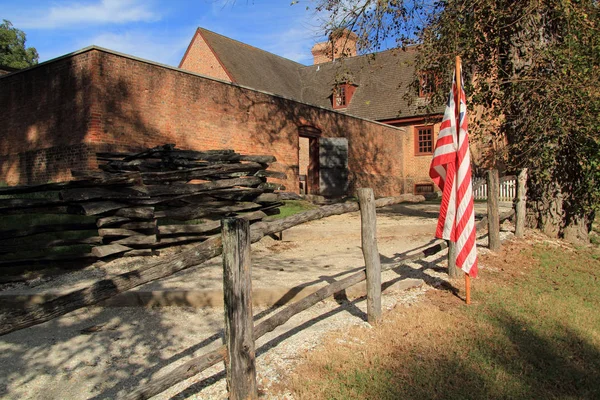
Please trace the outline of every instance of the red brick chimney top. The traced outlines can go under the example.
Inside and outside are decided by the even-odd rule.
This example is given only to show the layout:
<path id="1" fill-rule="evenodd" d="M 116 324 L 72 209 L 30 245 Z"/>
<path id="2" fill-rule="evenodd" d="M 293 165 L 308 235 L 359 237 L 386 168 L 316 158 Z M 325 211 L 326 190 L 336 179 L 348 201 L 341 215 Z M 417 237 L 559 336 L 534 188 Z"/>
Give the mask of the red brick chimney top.
<path id="1" fill-rule="evenodd" d="M 314 60 L 313 64 L 318 64 L 332 61 L 339 58 L 356 56 L 357 52 L 357 46 L 358 36 L 354 33 L 344 28 L 336 30 L 331 33 L 327 42 L 321 42 L 314 45 L 311 52 L 313 54 Z"/>

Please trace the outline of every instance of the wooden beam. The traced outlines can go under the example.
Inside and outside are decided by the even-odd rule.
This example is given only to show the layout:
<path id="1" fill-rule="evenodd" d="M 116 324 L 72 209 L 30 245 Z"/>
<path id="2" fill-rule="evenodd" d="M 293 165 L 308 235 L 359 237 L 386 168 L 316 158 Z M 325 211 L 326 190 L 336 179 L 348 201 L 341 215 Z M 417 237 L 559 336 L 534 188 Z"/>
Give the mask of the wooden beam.
<path id="1" fill-rule="evenodd" d="M 451 279 L 457 279 L 462 278 L 464 274 L 461 269 L 456 267 L 456 243 L 451 241 L 447 241 L 448 247 L 447 261 L 448 265 L 448 274 Z"/>
<path id="2" fill-rule="evenodd" d="M 499 195 L 499 181 L 498 170 L 495 169 L 487 171 L 487 177 L 488 195 L 487 202 L 488 224 L 488 246 L 491 251 L 498 251 L 500 248 L 500 239 L 499 232 L 500 228 L 499 223 L 499 211 L 498 207 Z"/>
<path id="3" fill-rule="evenodd" d="M 372 189 L 368 188 L 359 188 L 357 192 L 360 207 L 361 223 L 361 238 L 362 250 L 366 268 L 367 290 L 367 310 L 368 322 L 372 324 L 380 322 L 382 313 L 381 306 L 381 273 L 380 256 L 378 251 L 376 229 L 376 213 L 374 203 L 374 197 Z"/>
<path id="4" fill-rule="evenodd" d="M 154 218 L 154 207 L 133 207 L 129 208 L 121 208 L 114 214 L 117 216 L 133 219 L 150 220 Z"/>
<path id="5" fill-rule="evenodd" d="M 225 313 L 225 343 L 227 347 L 228 355 L 226 360 L 227 384 L 230 400 L 258 399 L 256 379 L 255 351 L 253 333 L 252 292 L 249 223 L 245 219 L 231 218 L 222 220 L 223 266 L 223 286 Z"/>
<path id="6" fill-rule="evenodd" d="M 76 290 L 42 304 L 34 306 L 26 310 L 11 310 L 3 315 L 3 319 L 0 324 L 0 336 L 24 328 L 42 323 L 80 308 L 92 305 L 145 283 L 169 276 L 176 272 L 195 266 L 222 253 L 221 239 L 218 235 L 205 241 L 193 248 L 182 252 L 169 259 L 143 266 L 107 279 L 100 280 L 87 287 Z M 260 221 L 251 226 L 251 239 L 252 243 L 256 242 L 266 235 L 288 229 L 302 223 L 348 212 L 358 211 L 358 203 L 341 203 L 303 212 L 280 220 L 269 222 Z M 406 202 L 423 202 L 425 197 L 406 194 L 398 197 L 378 199 L 375 203 L 377 207 L 381 207 Z"/>
<path id="7" fill-rule="evenodd" d="M 518 179 L 516 208 L 515 213 L 516 213 L 515 222 L 515 237 L 522 238 L 524 235 L 526 216 L 527 185 L 527 168 L 525 168 L 518 174 Z"/>
<path id="8" fill-rule="evenodd" d="M 18 237 L 24 237 L 42 233 L 70 231 L 96 230 L 96 225 L 93 223 L 71 223 L 69 224 L 51 224 L 34 226 L 22 229 L 16 229 L 0 231 L 0 239 L 10 239 Z"/>
<path id="9" fill-rule="evenodd" d="M 113 255 L 126 252 L 132 250 L 132 249 L 123 245 L 114 243 L 109 245 L 99 246 L 92 248 L 92 253 L 95 257 L 102 258 L 106 257 L 110 255 Z"/>
<path id="10" fill-rule="evenodd" d="M 119 244 L 132 247 L 148 247 L 156 243 L 157 243 L 157 239 L 156 235 L 142 235 L 138 234 L 134 236 L 129 236 L 122 239 L 117 240 L 112 243 Z"/>
<path id="11" fill-rule="evenodd" d="M 108 237 L 112 238 L 121 237 L 126 237 L 130 236 L 139 235 L 139 233 L 135 231 L 129 229 L 115 228 L 100 228 L 102 229 L 98 229 L 98 234 L 103 237 Z"/>
<path id="12" fill-rule="evenodd" d="M 11 241 L 11 244 L 6 244 L 0 243 L 0 253 L 11 253 L 23 251 L 38 250 L 42 248 L 87 244 L 92 245 L 98 245 L 102 244 L 102 237 L 98 236 L 93 237 L 70 239 L 56 239 L 41 241 L 38 240 L 34 241 Z"/>

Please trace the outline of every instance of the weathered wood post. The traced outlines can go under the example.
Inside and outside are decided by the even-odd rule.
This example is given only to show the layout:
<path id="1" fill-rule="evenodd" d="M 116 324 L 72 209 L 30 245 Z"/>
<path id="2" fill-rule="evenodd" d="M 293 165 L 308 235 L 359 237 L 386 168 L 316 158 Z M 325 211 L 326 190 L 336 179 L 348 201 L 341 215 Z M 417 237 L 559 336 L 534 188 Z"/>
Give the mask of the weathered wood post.
<path id="1" fill-rule="evenodd" d="M 488 225 L 488 239 L 489 249 L 492 251 L 498 251 L 500 248 L 500 241 L 499 228 L 500 230 L 498 202 L 499 194 L 499 180 L 498 169 L 487 170 L 487 182 L 488 190 L 487 203 Z"/>
<path id="2" fill-rule="evenodd" d="M 451 241 L 447 241 L 448 247 L 448 274 L 451 279 L 457 279 L 462 278 L 464 274 L 462 270 L 456 266 L 456 243 Z"/>
<path id="3" fill-rule="evenodd" d="M 517 197 L 515 215 L 515 236 L 520 238 L 524 236 L 524 232 L 526 216 L 526 203 L 527 195 L 526 197 L 527 168 L 525 168 L 518 174 L 517 185 Z"/>
<path id="4" fill-rule="evenodd" d="M 229 400 L 258 399 L 256 379 L 255 354 L 255 344 L 253 338 L 253 323 L 251 285 L 251 269 L 249 221 L 238 218 L 228 218 L 222 220 L 223 264 L 223 285 L 225 308 L 225 343 L 227 347 L 226 369 L 227 375 L 227 386 L 229 393 Z"/>
<path id="5" fill-rule="evenodd" d="M 367 314 L 368 322 L 372 324 L 379 322 L 381 318 L 381 273 L 380 256 L 378 251 L 376 235 L 376 214 L 373 190 L 369 188 L 359 188 L 357 192 L 359 201 L 361 218 L 361 236 L 362 250 L 365 261 L 366 269 L 367 293 Z"/>

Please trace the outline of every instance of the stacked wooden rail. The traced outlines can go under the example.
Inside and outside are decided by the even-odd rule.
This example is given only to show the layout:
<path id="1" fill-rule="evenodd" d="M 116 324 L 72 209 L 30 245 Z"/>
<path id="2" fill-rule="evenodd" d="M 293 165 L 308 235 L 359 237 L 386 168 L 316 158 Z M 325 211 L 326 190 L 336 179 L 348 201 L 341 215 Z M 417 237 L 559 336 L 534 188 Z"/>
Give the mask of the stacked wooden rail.
<path id="1" fill-rule="evenodd" d="M 9 260 L 0 261 L 0 266 L 86 258 L 94 259 L 117 255 L 128 256 L 150 255 L 165 247 L 203 241 L 220 230 L 219 219 L 225 216 L 241 216 L 253 222 L 279 212 L 280 198 L 274 191 L 285 187 L 267 181 L 268 178 L 285 179 L 285 174 L 267 170 L 276 159 L 270 156 L 242 155 L 230 150 L 193 151 L 175 149 L 175 145 L 164 145 L 136 153 L 97 153 L 100 171 L 73 171 L 74 180 L 70 182 L 0 188 L 0 216 L 27 214 L 61 214 L 75 216 L 76 222 L 46 224 L 0 231 L 0 254 L 13 253 Z M 85 231 L 88 235 L 67 239 L 50 237 L 41 244 L 46 247 L 84 245 L 83 252 L 60 255 L 43 255 L 32 259 L 27 253 L 31 246 L 41 247 L 39 241 L 15 239 L 20 238 L 36 239 L 36 235 L 66 231 Z"/>

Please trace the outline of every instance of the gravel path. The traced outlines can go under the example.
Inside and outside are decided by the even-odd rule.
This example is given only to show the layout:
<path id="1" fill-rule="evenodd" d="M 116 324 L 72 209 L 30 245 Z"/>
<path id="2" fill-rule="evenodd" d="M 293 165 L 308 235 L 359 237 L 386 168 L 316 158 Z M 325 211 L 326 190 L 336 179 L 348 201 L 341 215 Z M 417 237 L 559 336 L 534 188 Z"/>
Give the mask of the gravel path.
<path id="1" fill-rule="evenodd" d="M 146 382 L 150 377 L 173 368 L 195 355 L 199 355 L 218 347 L 222 340 L 223 311 L 219 308 L 196 309 L 183 307 L 129 308 L 90 307 L 34 327 L 0 337 L 0 397 L 8 399 L 60 399 L 115 398 Z M 253 246 L 253 287 L 289 287 L 305 282 L 321 285 L 348 273 L 363 265 L 360 243 L 360 224 L 357 212 L 305 224 L 285 232 L 281 243 L 267 238 Z M 294 317 L 284 325 L 260 339 L 257 344 L 257 367 L 259 387 L 265 398 L 272 398 L 269 388 L 292 368 L 302 353 L 318 345 L 328 332 L 358 324 L 370 329 L 365 320 L 366 300 L 336 301 L 331 298 Z M 378 246 L 384 262 L 390 262 L 407 251 L 430 243 L 436 221 L 430 217 L 429 209 L 398 206 L 378 211 Z M 383 298 L 384 309 L 390 309 L 400 304 L 413 304 L 427 290 L 440 285 L 447 277 L 442 267 L 445 263 L 445 254 L 440 253 L 418 263 L 402 266 L 385 274 L 384 281 L 422 279 L 424 284 L 409 290 L 387 292 Z M 161 394 L 156 399 L 213 399 L 227 398 L 221 363 Z M 184 271 L 170 278 L 149 284 L 151 288 L 192 288 L 220 285 L 220 259 L 210 261 L 208 268 Z M 37 289 L 76 286 L 129 268 L 140 260 L 93 266 L 50 281 L 41 281 L 28 285 Z M 254 308 L 257 320 L 270 316 L 274 310 Z M 6 291 L 24 287 L 4 287 Z"/>

